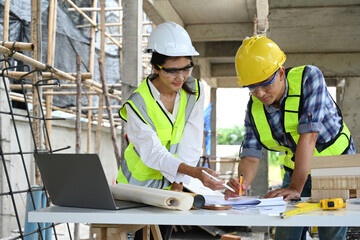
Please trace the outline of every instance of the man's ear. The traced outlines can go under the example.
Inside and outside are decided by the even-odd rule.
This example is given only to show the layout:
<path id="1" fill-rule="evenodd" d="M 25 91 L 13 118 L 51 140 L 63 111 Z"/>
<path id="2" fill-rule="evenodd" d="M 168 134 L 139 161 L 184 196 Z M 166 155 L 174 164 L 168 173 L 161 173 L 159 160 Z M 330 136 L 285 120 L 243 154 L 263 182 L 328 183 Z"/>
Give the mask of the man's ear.
<path id="1" fill-rule="evenodd" d="M 279 69 L 280 81 L 281 81 L 285 79 L 285 68 L 283 66 Z"/>

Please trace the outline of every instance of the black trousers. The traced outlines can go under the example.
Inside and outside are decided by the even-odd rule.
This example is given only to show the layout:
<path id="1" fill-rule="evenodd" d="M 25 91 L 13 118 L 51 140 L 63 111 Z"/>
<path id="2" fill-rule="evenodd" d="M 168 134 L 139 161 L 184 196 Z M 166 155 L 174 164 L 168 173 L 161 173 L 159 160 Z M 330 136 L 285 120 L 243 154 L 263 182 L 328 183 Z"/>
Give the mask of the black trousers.
<path id="1" fill-rule="evenodd" d="M 173 230 L 173 225 L 159 225 L 159 229 L 160 229 L 163 240 L 169 240 Z M 136 231 L 134 240 L 142 240 L 143 238 L 143 229 L 139 229 L 141 230 Z M 150 234 L 150 240 L 154 240 L 152 234 Z"/>

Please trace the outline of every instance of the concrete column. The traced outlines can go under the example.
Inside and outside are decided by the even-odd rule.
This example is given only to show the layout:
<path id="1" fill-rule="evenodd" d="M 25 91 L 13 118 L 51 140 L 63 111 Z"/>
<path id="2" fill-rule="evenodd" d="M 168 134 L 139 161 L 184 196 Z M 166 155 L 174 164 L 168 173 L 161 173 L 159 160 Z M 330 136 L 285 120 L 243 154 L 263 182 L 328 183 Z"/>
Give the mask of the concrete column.
<path id="1" fill-rule="evenodd" d="M 268 152 L 266 149 L 265 152 L 264 156 L 260 161 L 258 171 L 256 177 L 252 183 L 251 186 L 250 191 L 250 195 L 253 196 L 258 196 L 263 197 L 268 191 L 269 186 L 268 171 Z M 251 229 L 255 232 L 269 232 L 269 227 L 256 226 L 252 226 Z"/>
<path id="2" fill-rule="evenodd" d="M 126 101 L 131 94 L 139 85 L 143 77 L 142 66 L 142 18 L 143 14 L 142 9 L 143 0 L 122 0 L 123 10 L 123 16 L 122 27 L 123 39 L 121 75 L 122 87 L 122 105 Z M 122 157 L 124 151 L 126 147 L 126 143 L 124 142 L 124 138 L 122 137 L 121 142 L 121 149 Z M 122 128 L 122 135 L 123 137 L 126 132 L 126 125 L 123 121 Z"/>
<path id="3" fill-rule="evenodd" d="M 211 118 L 210 122 L 211 120 L 211 156 L 216 156 L 216 148 L 217 142 L 216 133 L 216 108 L 217 100 L 216 102 L 217 96 L 217 88 L 211 88 L 211 93 L 210 100 L 212 104 Z M 210 168 L 214 170 L 216 169 L 216 165 L 215 163 L 211 163 L 210 166 Z"/>
<path id="4" fill-rule="evenodd" d="M 360 77 L 349 77 L 345 79 L 345 84 L 343 92 L 343 97 L 341 103 L 338 102 L 339 106 L 342 106 L 341 110 L 344 118 L 344 120 L 349 129 L 354 140 L 355 145 L 358 152 L 360 151 L 360 105 L 358 104 L 360 96 L 359 87 L 360 89 Z"/>
<path id="5" fill-rule="evenodd" d="M 9 197 L 1 197 L 0 200 L 1 207 L 0 209 L 1 213 L 0 222 L 0 237 L 9 236 L 10 232 L 13 228 L 11 227 L 11 223 L 13 219 L 12 215 L 11 198 Z M 10 116 L 6 114 L 0 114 L 0 140 L 1 150 L 5 153 L 11 152 L 10 145 L 10 134 L 12 127 L 10 123 Z M 0 83 L 0 111 L 5 112 L 9 112 L 9 104 L 6 95 L 3 81 L 1 78 Z M 3 164 L 1 162 L 0 167 L 1 174 L 0 175 L 0 192 L 3 193 L 9 191 L 7 179 L 6 178 Z M 7 168 L 9 171 L 10 163 L 10 158 L 9 154 L 4 156 L 6 163 Z M 6 85 L 8 88 L 9 82 L 6 77 Z M 4 160 L 0 155 L 0 161 Z"/>
<path id="6" fill-rule="evenodd" d="M 268 179 L 268 151 L 265 150 L 265 152 L 264 156 L 260 161 L 258 171 L 256 177 L 253 182 L 252 182 L 250 191 L 250 195 L 255 196 L 259 196 L 261 197 L 265 195 L 268 191 L 269 182 Z"/>

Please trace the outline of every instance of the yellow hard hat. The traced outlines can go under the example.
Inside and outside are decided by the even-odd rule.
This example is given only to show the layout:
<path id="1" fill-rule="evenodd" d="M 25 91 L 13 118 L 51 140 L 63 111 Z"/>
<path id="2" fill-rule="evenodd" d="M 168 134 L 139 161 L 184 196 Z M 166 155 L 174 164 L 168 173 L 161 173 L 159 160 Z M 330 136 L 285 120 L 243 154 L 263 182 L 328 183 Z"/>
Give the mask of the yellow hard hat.
<path id="1" fill-rule="evenodd" d="M 280 68 L 285 61 L 286 60 L 286 56 L 276 43 L 264 36 L 260 35 L 257 35 L 250 38 L 244 40 L 242 44 L 239 48 L 236 54 L 235 60 L 235 64 L 237 75 L 237 81 L 240 87 L 246 86 L 262 82 L 272 75 L 276 70 Z"/>

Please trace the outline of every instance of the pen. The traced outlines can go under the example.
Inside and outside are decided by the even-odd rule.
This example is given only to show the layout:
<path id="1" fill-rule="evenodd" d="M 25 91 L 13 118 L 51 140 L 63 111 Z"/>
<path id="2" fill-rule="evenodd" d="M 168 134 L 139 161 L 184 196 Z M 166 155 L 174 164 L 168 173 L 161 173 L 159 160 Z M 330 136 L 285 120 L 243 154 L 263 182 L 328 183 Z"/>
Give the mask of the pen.
<path id="1" fill-rule="evenodd" d="M 243 195 L 242 194 L 242 188 L 243 180 L 243 176 L 244 175 L 240 174 L 239 179 L 240 188 L 239 189 L 239 196 Z"/>
<path id="2" fill-rule="evenodd" d="M 207 172 L 208 171 L 203 170 L 201 171 L 212 179 L 216 181 L 222 181 L 220 180 Z M 223 186 L 232 191 L 234 192 L 236 191 L 227 185 L 228 184 L 223 183 Z"/>

